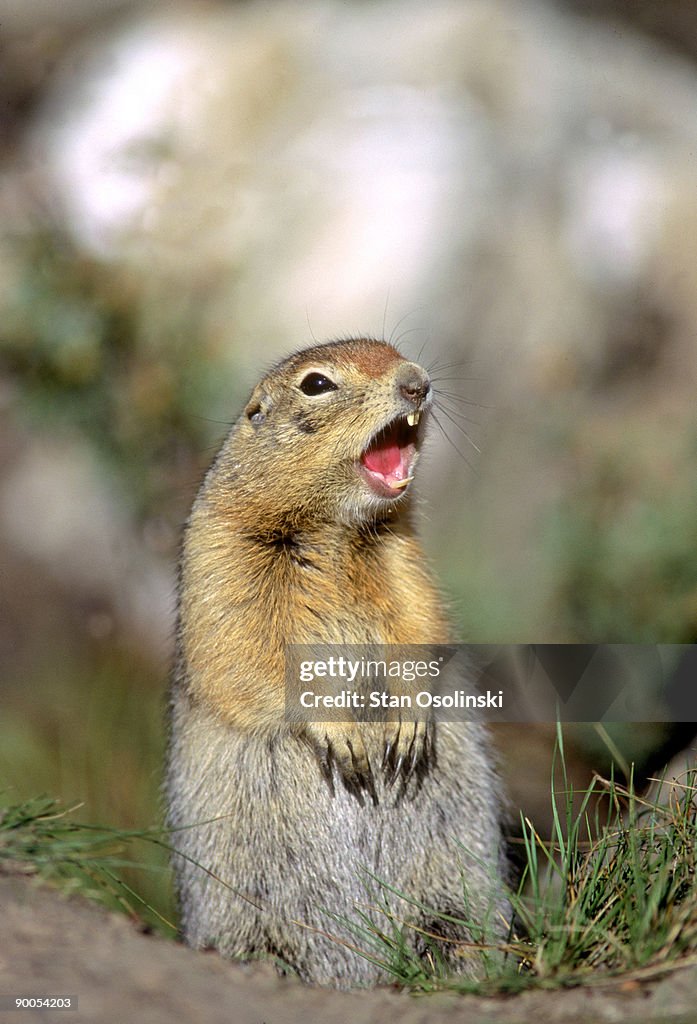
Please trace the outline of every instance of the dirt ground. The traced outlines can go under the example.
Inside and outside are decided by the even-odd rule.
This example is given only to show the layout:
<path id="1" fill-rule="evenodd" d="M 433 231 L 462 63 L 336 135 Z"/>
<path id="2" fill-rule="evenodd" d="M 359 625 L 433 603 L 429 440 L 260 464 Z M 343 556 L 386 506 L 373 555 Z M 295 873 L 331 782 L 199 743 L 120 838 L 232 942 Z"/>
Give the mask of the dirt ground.
<path id="1" fill-rule="evenodd" d="M 412 996 L 388 989 L 357 993 L 342 993 L 312 988 L 279 976 L 268 966 L 246 967 L 227 963 L 213 953 L 197 953 L 171 941 L 142 934 L 132 922 L 74 897 L 69 899 L 19 873 L 0 874 L 0 995 L 77 995 L 78 1011 L 1 1011 L 0 1020 L 68 1024 L 95 1022 L 166 1024 L 197 1021 L 203 1024 L 285 1024 L 320 1021 L 324 1024 L 370 1024 L 399 1019 L 400 1024 L 485 1024 L 543 1022 L 547 1024 L 650 1024 L 697 1021 L 697 966 L 687 967 L 653 983 L 619 983 L 595 988 L 550 992 L 538 991 L 502 998 L 463 996 Z"/>

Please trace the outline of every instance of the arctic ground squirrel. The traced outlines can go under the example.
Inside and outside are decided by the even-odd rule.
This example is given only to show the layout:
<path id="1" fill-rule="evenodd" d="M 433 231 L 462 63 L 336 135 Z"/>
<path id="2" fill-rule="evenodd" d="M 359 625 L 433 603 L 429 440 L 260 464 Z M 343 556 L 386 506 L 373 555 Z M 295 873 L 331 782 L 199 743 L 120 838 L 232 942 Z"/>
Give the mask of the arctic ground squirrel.
<path id="1" fill-rule="evenodd" d="M 503 804 L 485 729 L 479 722 L 359 721 L 345 712 L 331 721 L 289 721 L 284 697 L 287 644 L 448 644 L 455 636 L 412 524 L 412 481 L 434 395 L 428 373 L 386 342 L 360 338 L 317 345 L 292 354 L 262 377 L 203 480 L 186 525 L 180 565 L 176 661 L 172 677 L 166 795 L 184 940 L 195 948 L 216 947 L 223 956 L 244 960 L 268 957 L 308 982 L 347 989 L 390 982 L 387 951 L 371 944 L 368 932 L 398 930 L 415 957 L 438 958 L 451 969 L 475 977 L 482 972 L 483 954 L 476 946 L 485 934 L 496 942 L 506 929 L 500 820 Z M 378 906 L 386 894 L 391 916 Z"/>

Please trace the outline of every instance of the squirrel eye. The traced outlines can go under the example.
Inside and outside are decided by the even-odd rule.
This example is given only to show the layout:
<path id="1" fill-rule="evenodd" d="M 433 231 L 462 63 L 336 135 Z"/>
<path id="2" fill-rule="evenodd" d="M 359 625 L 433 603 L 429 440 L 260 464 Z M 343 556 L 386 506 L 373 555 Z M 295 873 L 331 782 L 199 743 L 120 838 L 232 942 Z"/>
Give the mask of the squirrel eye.
<path id="1" fill-rule="evenodd" d="M 311 372 L 304 377 L 299 386 L 301 391 L 308 396 L 314 396 L 337 389 L 337 385 L 328 377 L 318 372 Z"/>

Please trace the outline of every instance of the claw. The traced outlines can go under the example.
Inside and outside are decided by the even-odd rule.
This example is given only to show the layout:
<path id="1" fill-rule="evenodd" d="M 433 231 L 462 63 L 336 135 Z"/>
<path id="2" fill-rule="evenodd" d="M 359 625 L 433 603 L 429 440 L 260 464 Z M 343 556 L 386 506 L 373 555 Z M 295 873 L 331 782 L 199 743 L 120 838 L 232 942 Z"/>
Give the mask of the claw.
<path id="1" fill-rule="evenodd" d="M 392 773 L 387 783 L 390 788 L 393 787 L 402 770 L 405 759 L 405 754 L 400 754 L 395 762 Z"/>
<path id="2" fill-rule="evenodd" d="M 331 743 L 324 747 L 310 743 L 310 745 L 314 752 L 318 762 L 321 774 L 328 786 L 333 797 L 335 792 L 332 768 L 331 762 L 332 760 Z"/>
<path id="3" fill-rule="evenodd" d="M 395 754 L 399 747 L 401 731 L 401 721 L 398 721 L 395 726 L 395 730 L 388 735 L 385 741 L 385 748 L 382 763 L 382 770 L 385 772 L 388 785 L 392 784 L 389 780 L 391 773 L 389 768 L 394 767 Z"/>
<path id="4" fill-rule="evenodd" d="M 425 752 L 426 759 L 429 765 L 434 768 L 437 766 L 437 752 L 435 735 L 435 731 L 432 727 L 427 730 L 427 748 Z"/>
<path id="5" fill-rule="evenodd" d="M 372 800 L 374 806 L 378 806 L 378 798 L 372 772 L 364 779 L 365 788 Z"/>
<path id="6" fill-rule="evenodd" d="M 358 766 L 358 761 L 351 740 L 347 738 L 346 743 L 351 755 L 353 770 L 350 777 L 352 785 L 362 807 L 364 804 L 362 794 L 363 788 L 367 791 L 376 806 L 378 802 L 377 793 L 375 787 L 371 766 L 367 756 L 365 757 L 366 765 L 365 770 L 362 771 Z"/>
<path id="7" fill-rule="evenodd" d="M 406 782 L 408 782 L 412 776 L 419 761 L 419 759 L 416 742 L 413 740 L 409 753 L 404 776 Z"/>

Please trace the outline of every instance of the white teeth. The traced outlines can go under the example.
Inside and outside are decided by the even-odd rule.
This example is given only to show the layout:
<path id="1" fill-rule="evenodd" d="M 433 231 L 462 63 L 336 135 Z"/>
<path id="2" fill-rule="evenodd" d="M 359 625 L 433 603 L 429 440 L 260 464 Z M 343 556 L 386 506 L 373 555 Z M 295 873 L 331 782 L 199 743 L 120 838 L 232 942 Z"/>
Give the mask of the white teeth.
<path id="1" fill-rule="evenodd" d="M 407 423 L 413 427 L 417 425 L 420 419 L 420 414 L 419 410 L 406 415 Z"/>

